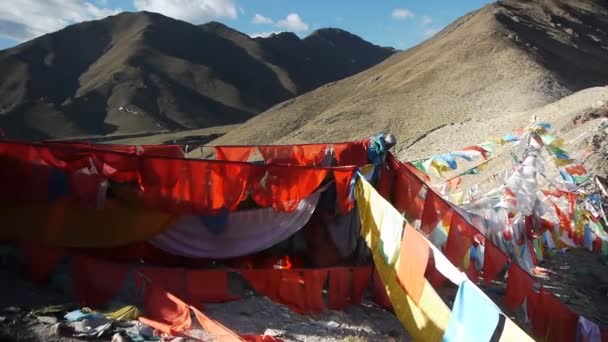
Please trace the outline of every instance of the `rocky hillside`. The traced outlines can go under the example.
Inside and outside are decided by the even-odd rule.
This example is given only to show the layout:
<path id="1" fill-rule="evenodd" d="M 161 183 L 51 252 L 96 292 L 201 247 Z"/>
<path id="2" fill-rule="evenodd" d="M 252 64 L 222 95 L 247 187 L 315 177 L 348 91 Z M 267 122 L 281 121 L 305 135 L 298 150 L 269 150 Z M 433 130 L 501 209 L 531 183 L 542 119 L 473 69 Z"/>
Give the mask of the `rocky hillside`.
<path id="1" fill-rule="evenodd" d="M 521 124 L 522 118 L 529 122 L 530 110 L 546 105 L 582 89 L 608 84 L 608 2 L 601 0 L 505 0 L 491 4 L 458 19 L 432 38 L 415 47 L 394 55 L 382 63 L 347 79 L 326 85 L 306 94 L 279 104 L 219 139 L 215 143 L 268 143 L 326 141 L 338 141 L 365 137 L 387 129 L 399 138 L 399 156 L 405 159 L 419 157 L 486 140 L 492 135 L 507 132 Z"/>
<path id="2" fill-rule="evenodd" d="M 216 22 L 198 26 L 148 12 L 123 13 L 100 20 L 77 24 L 0 52 L 0 126 L 8 136 L 19 138 L 41 138 L 201 128 L 245 121 L 275 104 L 329 82 L 341 79 L 371 67 L 393 54 L 394 50 L 373 45 L 350 33 L 337 29 L 321 29 L 302 40 L 292 33 L 282 33 L 266 38 L 253 38 Z"/>

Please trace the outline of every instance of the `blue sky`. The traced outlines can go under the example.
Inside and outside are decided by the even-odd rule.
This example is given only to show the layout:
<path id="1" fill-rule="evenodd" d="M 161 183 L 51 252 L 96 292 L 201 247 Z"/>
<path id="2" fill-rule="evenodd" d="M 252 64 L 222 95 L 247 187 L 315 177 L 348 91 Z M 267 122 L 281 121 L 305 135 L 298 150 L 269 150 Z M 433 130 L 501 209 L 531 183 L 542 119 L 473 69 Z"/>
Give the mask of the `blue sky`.
<path id="1" fill-rule="evenodd" d="M 55 31 L 75 22 L 97 19 L 123 11 L 148 10 L 197 24 L 215 20 L 223 23 L 249 35 L 265 35 L 272 32 L 291 31 L 303 38 L 316 29 L 326 27 L 338 27 L 354 33 L 375 44 L 403 49 L 410 47 L 424 40 L 457 18 L 490 2 L 489 0 L 381 0 L 375 1 L 353 0 L 87 0 L 0 0 L 0 49 L 8 48 L 45 33 Z"/>

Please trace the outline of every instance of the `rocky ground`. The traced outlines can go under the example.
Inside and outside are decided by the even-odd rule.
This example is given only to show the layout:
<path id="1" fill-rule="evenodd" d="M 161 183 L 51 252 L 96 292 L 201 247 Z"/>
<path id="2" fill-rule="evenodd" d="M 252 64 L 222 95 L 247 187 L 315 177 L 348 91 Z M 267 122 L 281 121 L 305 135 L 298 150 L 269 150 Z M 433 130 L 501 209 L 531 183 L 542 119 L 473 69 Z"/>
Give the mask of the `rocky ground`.
<path id="1" fill-rule="evenodd" d="M 368 301 L 342 312 L 328 311 L 315 317 L 299 315 L 291 311 L 286 307 L 272 302 L 266 297 L 251 296 L 240 301 L 223 304 L 207 305 L 205 313 L 239 334 L 263 334 L 275 336 L 285 341 L 341 341 L 346 342 L 369 341 L 410 341 L 408 334 L 393 314 Z M 56 324 L 66 310 L 55 310 L 55 305 L 61 305 L 65 308 L 77 308 L 69 296 L 48 288 L 38 288 L 24 280 L 16 268 L 3 268 L 0 273 L 0 341 L 49 341 L 70 342 L 79 340 L 58 334 Z M 196 328 L 191 334 L 205 341 L 213 341 L 213 338 Z M 100 341 L 112 340 L 112 334 L 106 334 Z"/>
<path id="2" fill-rule="evenodd" d="M 275 336 L 286 341 L 341 341 L 346 342 L 379 341 L 411 341 L 410 337 L 393 314 L 368 301 L 342 312 L 328 311 L 316 316 L 305 316 L 294 313 L 285 306 L 271 302 L 267 297 L 249 296 L 242 300 L 225 304 L 206 305 L 206 314 L 239 334 L 263 334 Z M 0 341 L 78 341 L 78 339 L 62 336 L 57 332 L 56 323 L 63 313 L 53 311 L 55 305 L 76 308 L 69 297 L 51 289 L 37 288 L 21 278 L 17 270 L 4 268 L 0 272 Z M 541 283 L 574 311 L 603 326 L 608 325 L 608 258 L 580 249 L 571 249 L 559 252 L 542 262 L 541 266 L 550 272 L 537 278 Z M 488 286 L 481 287 L 500 307 L 505 287 L 504 283 L 495 282 Z M 445 302 L 451 306 L 456 292 L 455 286 L 438 290 Z M 196 327 L 191 334 L 207 341 L 215 340 Z M 529 332 L 529 327 L 523 316 L 514 316 L 513 320 Z M 112 340 L 112 334 L 108 334 L 99 341 Z"/>

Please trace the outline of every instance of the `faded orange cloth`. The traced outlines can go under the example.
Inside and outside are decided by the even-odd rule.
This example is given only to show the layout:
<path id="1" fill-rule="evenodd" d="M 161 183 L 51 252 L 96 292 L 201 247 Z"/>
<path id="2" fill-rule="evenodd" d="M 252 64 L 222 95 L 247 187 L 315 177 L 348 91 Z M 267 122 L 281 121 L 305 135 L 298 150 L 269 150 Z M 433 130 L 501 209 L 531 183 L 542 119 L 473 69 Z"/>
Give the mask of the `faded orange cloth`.
<path id="1" fill-rule="evenodd" d="M 115 199 L 107 199 L 105 208 L 101 209 L 77 207 L 70 205 L 70 200 L 58 200 L 51 204 L 43 205 L 12 205 L 8 203 L 0 203 L 0 215 L 2 222 L 0 229 L 0 239 L 36 241 L 63 247 L 81 247 L 104 248 L 120 246 L 142 241 L 146 241 L 166 229 L 174 219 L 174 215 L 165 212 L 149 210 L 143 208 L 137 204 Z"/>
<path id="2" fill-rule="evenodd" d="M 427 267 L 430 252 L 428 243 L 421 234 L 416 231 L 411 225 L 406 224 L 401 245 L 401 251 L 397 271 L 397 279 L 404 289 L 412 299 L 416 305 L 418 305 L 425 285 L 425 271 Z"/>

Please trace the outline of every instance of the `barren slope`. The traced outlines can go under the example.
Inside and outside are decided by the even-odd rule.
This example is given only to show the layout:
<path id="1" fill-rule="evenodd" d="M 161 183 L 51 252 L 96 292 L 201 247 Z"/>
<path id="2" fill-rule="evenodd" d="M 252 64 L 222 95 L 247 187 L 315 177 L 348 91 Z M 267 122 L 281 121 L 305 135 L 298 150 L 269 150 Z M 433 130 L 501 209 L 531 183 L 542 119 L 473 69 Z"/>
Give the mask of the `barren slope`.
<path id="1" fill-rule="evenodd" d="M 541 0 L 515 1 L 507 0 L 492 4 L 457 20 L 431 39 L 413 48 L 394 55 L 381 64 L 344 80 L 326 85 L 306 94 L 275 106 L 214 142 L 223 144 L 328 141 L 337 141 L 365 137 L 383 130 L 389 130 L 397 135 L 401 149 L 410 147 L 433 131 L 440 132 L 445 125 L 464 123 L 455 139 L 449 142 L 452 147 L 485 139 L 512 116 L 552 102 L 581 89 L 608 84 L 608 5 L 604 0 L 564 1 Z M 488 121 L 494 122 L 494 126 L 476 125 Z M 484 127 L 485 131 L 479 132 L 475 127 Z M 426 147 L 435 142 L 425 140 Z"/>

